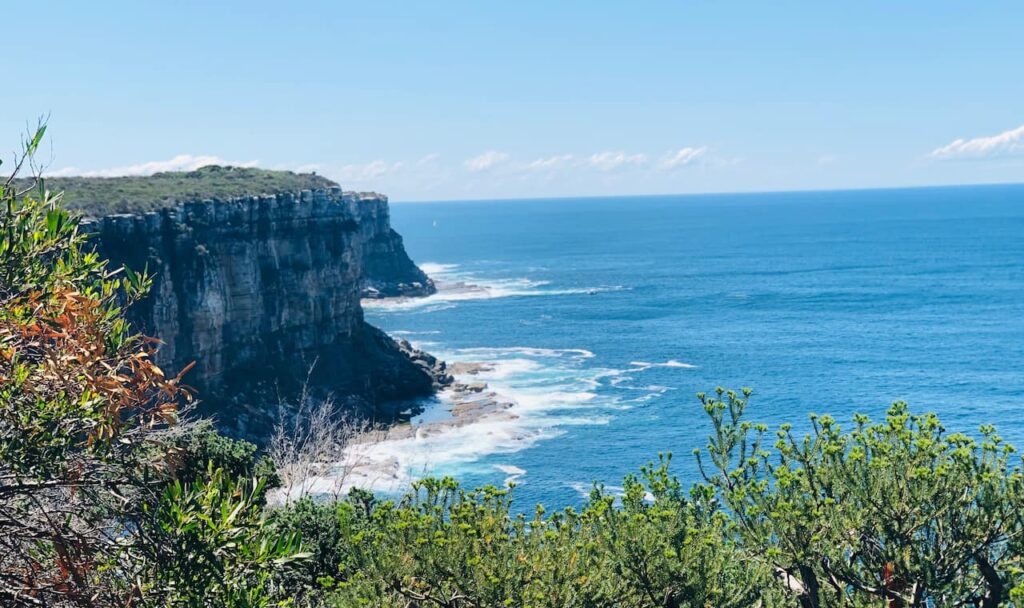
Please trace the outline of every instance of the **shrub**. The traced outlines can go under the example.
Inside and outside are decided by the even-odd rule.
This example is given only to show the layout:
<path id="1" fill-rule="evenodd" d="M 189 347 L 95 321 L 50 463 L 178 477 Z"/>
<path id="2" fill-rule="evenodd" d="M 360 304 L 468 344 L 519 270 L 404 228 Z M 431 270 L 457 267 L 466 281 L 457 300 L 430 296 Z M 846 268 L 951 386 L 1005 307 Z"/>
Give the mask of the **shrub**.
<path id="1" fill-rule="evenodd" d="M 687 489 L 670 472 L 670 454 L 626 479 L 621 497 L 596 486 L 582 511 L 567 509 L 549 514 L 540 506 L 530 518 L 511 510 L 511 489 L 465 490 L 452 479 L 425 479 L 398 501 L 379 501 L 360 493 L 341 503 L 316 504 L 307 499 L 273 514 L 273 522 L 282 532 L 301 533 L 313 556 L 301 581 L 303 601 L 339 606 L 443 606 L 731 607 L 847 607 L 1014 606 L 1024 594 L 1021 578 L 1021 469 L 1014 451 L 988 425 L 976 437 L 946 432 L 935 415 L 912 415 L 904 402 L 895 403 L 880 424 L 858 415 L 847 433 L 829 416 L 811 416 L 809 435 L 799 437 L 785 424 L 768 445 L 768 427 L 747 421 L 747 392 L 717 391 L 699 397 L 714 430 L 698 461 L 706 482 Z"/>
<path id="2" fill-rule="evenodd" d="M 148 176 L 98 177 L 58 177 L 45 180 L 53 190 L 66 192 L 65 208 L 93 217 L 119 213 L 141 213 L 158 210 L 184 201 L 294 192 L 304 189 L 322 189 L 338 186 L 335 182 L 321 176 L 255 168 L 209 165 L 190 172 L 163 172 Z M 32 180 L 22 180 L 21 185 L 30 184 Z"/>
<path id="3" fill-rule="evenodd" d="M 16 180 L 17 174 L 30 161 L 46 130 L 41 125 L 26 142 L 10 178 L 0 187 L 0 605 L 9 606 L 199 605 L 264 606 L 268 578 L 294 556 L 294 540 L 268 537 L 269 530 L 260 524 L 263 482 L 238 485 L 231 475 L 253 467 L 250 448 L 210 436 L 190 456 L 215 460 L 233 471 L 190 463 L 183 480 L 172 481 L 182 463 L 174 458 L 189 451 L 174 446 L 166 430 L 176 423 L 179 403 L 192 398 L 179 377 L 167 378 L 151 359 L 151 340 L 132 333 L 121 311 L 147 292 L 151 277 L 125 269 L 113 269 L 85 246 L 75 218 L 58 207 L 62 195 L 49 193 L 40 179 Z M 165 583 L 170 580 L 188 581 L 188 590 Z"/>
<path id="4" fill-rule="evenodd" d="M 233 439 L 218 433 L 209 420 L 200 420 L 167 437 L 160 447 L 168 454 L 168 458 L 173 461 L 172 473 L 174 478 L 184 483 L 189 483 L 206 477 L 211 466 L 215 469 L 222 469 L 231 479 L 250 478 L 257 478 L 263 481 L 264 490 L 271 490 L 280 484 L 274 465 L 267 456 L 258 455 L 257 445 L 244 440 Z"/>
<path id="5" fill-rule="evenodd" d="M 744 420 L 749 389 L 741 394 L 718 388 L 714 396 L 699 395 L 715 431 L 706 450 L 711 462 L 703 474 L 722 498 L 737 526 L 741 543 L 761 556 L 804 607 L 881 605 L 902 606 L 1001 606 L 1010 598 L 1021 567 L 1019 545 L 1022 530 L 1019 512 L 1022 476 L 1019 464 L 1010 460 L 1015 452 L 988 426 L 982 426 L 978 439 L 959 433 L 947 434 L 935 415 L 912 415 L 903 401 L 893 404 L 882 423 L 873 423 L 862 414 L 855 417 L 853 430 L 845 433 L 831 416 L 811 416 L 811 434 L 799 439 L 786 424 L 777 433 L 773 453 L 764 446 L 766 427 Z"/>
<path id="6" fill-rule="evenodd" d="M 306 549 L 314 553 L 301 584 L 303 598 L 316 597 L 319 588 L 322 601 L 335 606 L 604 606 L 610 607 L 693 606 L 746 607 L 775 593 L 766 569 L 737 545 L 729 519 L 701 492 L 691 499 L 668 473 L 667 459 L 629 479 L 621 507 L 615 506 L 616 498 L 597 487 L 583 512 L 568 509 L 548 515 L 539 506 L 532 518 L 511 513 L 510 490 L 491 487 L 466 492 L 452 479 L 427 479 L 416 483 L 412 492 L 399 501 L 374 502 L 361 493 L 341 503 L 317 505 L 306 499 L 273 514 L 272 521 L 283 531 L 303 534 Z"/>
<path id="7" fill-rule="evenodd" d="M 306 556 L 298 552 L 298 535 L 275 534 L 264 523 L 261 506 L 264 493 L 263 481 L 256 479 L 236 481 L 222 469 L 215 469 L 211 464 L 206 477 L 191 483 L 174 482 L 149 506 L 145 532 L 149 542 L 142 544 L 136 558 L 140 565 L 142 585 L 141 593 L 151 604 L 159 606 L 215 606 L 253 608 L 271 605 L 279 594 L 278 573 L 283 567 Z"/>

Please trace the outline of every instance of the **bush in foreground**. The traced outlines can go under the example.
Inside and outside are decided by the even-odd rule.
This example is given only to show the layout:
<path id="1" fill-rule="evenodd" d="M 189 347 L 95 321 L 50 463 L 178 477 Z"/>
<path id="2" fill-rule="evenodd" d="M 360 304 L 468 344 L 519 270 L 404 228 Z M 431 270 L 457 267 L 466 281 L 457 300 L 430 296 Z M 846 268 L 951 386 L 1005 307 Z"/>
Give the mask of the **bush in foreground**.
<path id="1" fill-rule="evenodd" d="M 179 406 L 191 397 L 180 376 L 168 379 L 152 361 L 150 341 L 131 332 L 121 309 L 144 295 L 151 282 L 146 274 L 111 268 L 85 245 L 74 218 L 59 207 L 61 196 L 49 193 L 40 179 L 16 180 L 18 172 L 30 163 L 46 129 L 42 126 L 29 137 L 9 179 L 0 186 L 0 606 L 260 606 L 269 604 L 275 570 L 296 556 L 295 539 L 274 535 L 262 523 L 262 482 L 239 479 L 207 461 L 215 455 L 222 461 L 237 463 L 252 455 L 244 447 L 219 441 L 179 444 L 174 433 Z M 198 466 L 196 447 L 213 446 Z"/>
<path id="2" fill-rule="evenodd" d="M 776 433 L 773 446 L 766 445 L 767 427 L 745 421 L 747 395 L 718 389 L 713 397 L 699 396 L 714 428 L 707 448 L 698 455 L 706 481 L 687 490 L 669 473 L 669 456 L 626 479 L 624 496 L 616 498 L 597 486 L 582 512 L 569 509 L 548 515 L 540 507 L 532 519 L 511 513 L 509 490 L 492 488 L 466 492 L 452 480 L 423 480 L 398 502 L 377 502 L 362 494 L 341 503 L 317 505 L 308 500 L 271 516 L 274 527 L 303 534 L 314 559 L 302 565 L 304 595 L 333 606 L 577 606 L 656 607 L 695 606 L 894 607 L 1018 605 L 1021 597 L 1021 470 L 1014 451 L 986 426 L 977 438 L 945 432 L 935 415 L 913 416 L 902 402 L 894 404 L 879 424 L 857 415 L 852 430 L 845 433 L 831 417 L 811 417 L 811 434 L 798 439 L 787 424 Z"/>

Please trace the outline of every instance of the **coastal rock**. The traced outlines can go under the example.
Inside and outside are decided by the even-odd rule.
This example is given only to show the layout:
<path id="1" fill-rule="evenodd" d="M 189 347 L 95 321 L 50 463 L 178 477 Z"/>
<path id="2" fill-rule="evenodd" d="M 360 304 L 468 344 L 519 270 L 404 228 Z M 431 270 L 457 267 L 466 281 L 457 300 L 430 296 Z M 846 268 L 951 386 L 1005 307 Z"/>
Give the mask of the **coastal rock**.
<path id="1" fill-rule="evenodd" d="M 446 362 L 438 359 L 432 355 L 414 347 L 406 340 L 396 340 L 399 349 L 408 359 L 431 376 L 435 391 L 453 384 L 455 378 L 448 372 Z"/>
<path id="2" fill-rule="evenodd" d="M 156 275 L 151 295 L 128 310 L 133 326 L 162 341 L 155 359 L 170 374 L 196 362 L 184 380 L 199 389 L 202 413 L 212 414 L 226 431 L 259 441 L 269 434 L 279 400 L 287 401 L 303 391 L 316 396 L 332 395 L 350 409 L 382 423 L 401 418 L 396 402 L 428 394 L 451 382 L 443 362 L 406 344 L 401 345 L 365 322 L 359 300 L 365 295 L 429 295 L 435 286 L 406 254 L 400 236 L 391 228 L 386 196 L 347 192 L 333 188 L 219 200 L 189 201 L 145 215 L 118 214 L 82 223 L 83 230 L 95 235 L 99 251 L 115 264 Z"/>
<path id="3" fill-rule="evenodd" d="M 364 256 L 365 274 L 362 284 L 364 298 L 417 297 L 430 295 L 436 292 L 435 284 L 425 273 L 412 262 L 405 250 L 401 236 L 391 228 L 385 230 L 374 231 L 373 236 L 366 242 Z"/>
<path id="4" fill-rule="evenodd" d="M 482 372 L 493 371 L 494 367 L 490 364 L 477 362 L 454 362 L 447 366 L 447 370 L 454 375 L 476 375 Z"/>

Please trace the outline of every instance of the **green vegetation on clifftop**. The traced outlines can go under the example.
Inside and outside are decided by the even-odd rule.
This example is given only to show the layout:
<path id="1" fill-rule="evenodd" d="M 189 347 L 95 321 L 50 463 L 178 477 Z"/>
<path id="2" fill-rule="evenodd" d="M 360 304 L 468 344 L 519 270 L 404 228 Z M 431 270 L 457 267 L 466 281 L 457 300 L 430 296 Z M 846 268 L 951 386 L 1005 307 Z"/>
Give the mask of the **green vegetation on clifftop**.
<path id="1" fill-rule="evenodd" d="M 45 187 L 52 192 L 64 192 L 64 208 L 94 217 L 117 213 L 139 213 L 160 209 L 182 201 L 210 198 L 224 198 L 298 191 L 304 189 L 322 189 L 339 185 L 329 179 L 315 174 L 226 166 L 209 165 L 190 172 L 162 172 L 147 176 L 103 177 L 62 177 L 45 179 Z"/>

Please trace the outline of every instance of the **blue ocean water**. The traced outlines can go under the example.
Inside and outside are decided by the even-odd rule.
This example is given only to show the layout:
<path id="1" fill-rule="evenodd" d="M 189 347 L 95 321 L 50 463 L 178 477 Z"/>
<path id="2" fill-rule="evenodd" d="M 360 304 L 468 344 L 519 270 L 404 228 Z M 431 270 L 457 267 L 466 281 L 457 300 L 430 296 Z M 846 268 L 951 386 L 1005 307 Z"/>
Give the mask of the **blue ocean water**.
<path id="1" fill-rule="evenodd" d="M 474 425 L 420 442 L 417 457 L 404 464 L 414 474 L 454 474 L 470 485 L 516 480 L 518 504 L 577 505 L 595 480 L 611 487 L 660 452 L 673 451 L 675 471 L 686 480 L 698 479 L 692 449 L 704 446 L 710 426 L 694 395 L 717 387 L 752 387 L 751 418 L 775 425 L 787 421 L 805 425 L 808 412 L 830 413 L 847 423 L 855 411 L 880 419 L 891 400 L 903 399 L 916 411 L 937 411 L 949 430 L 973 431 L 985 421 L 997 424 L 1003 436 L 1024 448 L 1024 185 L 893 190 L 393 204 L 392 219 L 413 258 L 438 280 L 442 293 L 430 298 L 368 309 L 368 320 L 449 360 L 492 362 L 494 370 L 483 375 L 493 388 L 517 400 L 516 418 Z M 444 416 L 438 404 L 426 416 Z"/>

